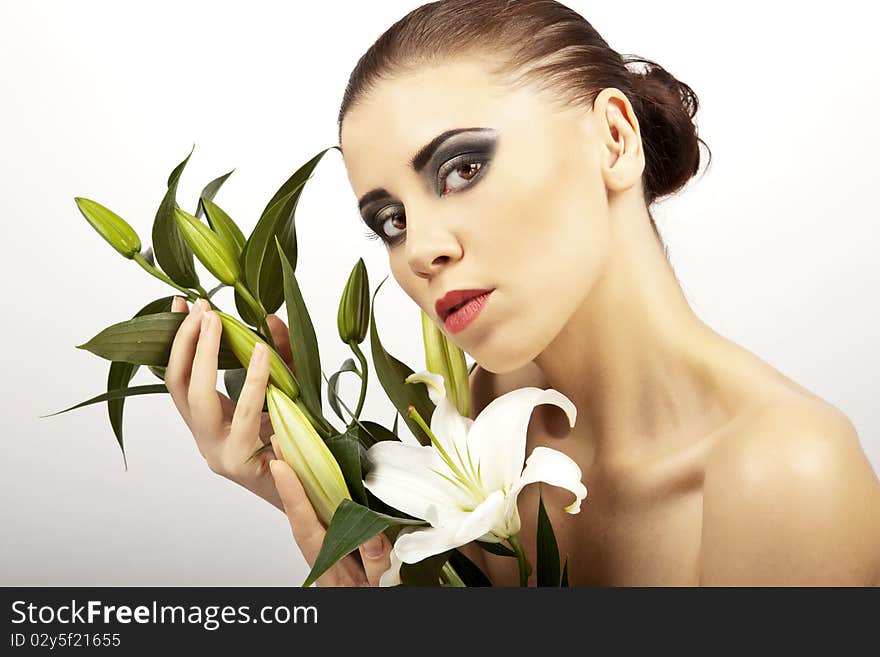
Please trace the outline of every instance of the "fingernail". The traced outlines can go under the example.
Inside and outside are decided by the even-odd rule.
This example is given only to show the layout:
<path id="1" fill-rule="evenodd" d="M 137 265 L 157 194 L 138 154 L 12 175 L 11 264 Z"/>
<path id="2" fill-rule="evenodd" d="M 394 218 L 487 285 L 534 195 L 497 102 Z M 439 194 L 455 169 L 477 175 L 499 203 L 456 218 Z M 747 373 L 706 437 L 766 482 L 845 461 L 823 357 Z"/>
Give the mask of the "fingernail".
<path id="1" fill-rule="evenodd" d="M 266 346 L 258 341 L 254 347 L 251 357 L 251 363 L 255 364 L 259 364 L 262 360 L 266 353 Z"/>
<path id="2" fill-rule="evenodd" d="M 210 328 L 210 323 L 212 322 L 212 318 L 214 313 L 210 312 L 205 312 L 202 317 L 201 326 L 200 332 L 203 333 Z"/>
<path id="3" fill-rule="evenodd" d="M 199 306 L 203 311 L 209 309 L 210 305 L 207 300 L 203 298 L 199 298 L 196 302 L 195 306 L 196 305 Z"/>
<path id="4" fill-rule="evenodd" d="M 381 535 L 377 535 L 364 544 L 364 553 L 366 557 L 373 559 L 379 558 L 383 552 L 383 543 Z"/>

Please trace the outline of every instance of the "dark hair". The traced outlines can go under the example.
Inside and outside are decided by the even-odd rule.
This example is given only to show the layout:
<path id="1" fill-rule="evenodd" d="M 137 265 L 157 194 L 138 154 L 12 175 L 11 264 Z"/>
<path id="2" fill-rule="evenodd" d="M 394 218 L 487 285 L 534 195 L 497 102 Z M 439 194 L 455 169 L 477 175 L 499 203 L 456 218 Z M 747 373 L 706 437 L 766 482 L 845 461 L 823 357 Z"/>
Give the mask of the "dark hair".
<path id="1" fill-rule="evenodd" d="M 658 198 L 674 193 L 698 172 L 700 161 L 699 143 L 703 143 L 692 120 L 700 104 L 694 91 L 652 60 L 617 53 L 579 13 L 553 0 L 440 0 L 417 7 L 386 30 L 358 61 L 348 80 L 338 117 L 340 144 L 342 123 L 347 111 L 367 96 L 379 81 L 414 70 L 422 65 L 480 53 L 496 56 L 501 64 L 491 71 L 514 85 L 535 84 L 542 90 L 553 90 L 560 104 L 590 106 L 603 88 L 616 87 L 628 97 L 638 120 L 646 162 L 641 187 L 648 207 Z M 627 69 L 628 64 L 646 64 L 644 71 Z M 663 243 L 649 210 L 652 227 L 659 240 Z"/>

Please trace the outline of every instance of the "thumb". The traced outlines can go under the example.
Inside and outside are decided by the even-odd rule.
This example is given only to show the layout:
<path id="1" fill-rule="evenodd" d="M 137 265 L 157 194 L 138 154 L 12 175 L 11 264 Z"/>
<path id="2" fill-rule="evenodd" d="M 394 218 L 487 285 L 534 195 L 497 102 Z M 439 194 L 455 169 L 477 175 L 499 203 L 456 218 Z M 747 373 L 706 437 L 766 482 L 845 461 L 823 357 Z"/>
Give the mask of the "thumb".
<path id="1" fill-rule="evenodd" d="M 361 557 L 365 572 L 370 586 L 377 587 L 383 574 L 391 568 L 391 554 L 393 547 L 388 538 L 384 536 L 383 532 L 379 532 L 378 534 L 367 541 L 359 547 Z"/>
<path id="2" fill-rule="evenodd" d="M 288 327 L 276 314 L 267 314 L 266 321 L 274 342 L 276 346 L 276 350 L 279 355 L 295 374 Z"/>

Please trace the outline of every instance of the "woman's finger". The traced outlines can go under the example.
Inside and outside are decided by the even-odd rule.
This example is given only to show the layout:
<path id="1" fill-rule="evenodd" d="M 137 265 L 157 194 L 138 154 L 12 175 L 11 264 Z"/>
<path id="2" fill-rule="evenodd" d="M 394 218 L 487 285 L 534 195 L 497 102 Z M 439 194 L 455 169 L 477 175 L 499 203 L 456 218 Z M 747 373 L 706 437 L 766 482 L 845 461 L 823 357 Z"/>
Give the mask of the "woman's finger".
<path id="1" fill-rule="evenodd" d="M 190 410 L 187 399 L 193 358 L 195 351 L 202 311 L 201 300 L 194 304 L 187 316 L 179 326 L 172 344 L 164 378 L 164 382 L 175 404 L 188 427 L 192 430 Z"/>
<path id="2" fill-rule="evenodd" d="M 292 469 L 284 460 L 275 459 L 270 462 L 270 469 L 290 523 L 291 529 L 296 542 L 309 564 L 314 564 L 317 557 L 326 532 L 307 497 L 300 481 Z M 273 435 L 272 442 L 275 447 L 275 440 Z"/>
<path id="3" fill-rule="evenodd" d="M 370 586 L 379 586 L 380 577 L 391 567 L 391 554 L 392 546 L 388 538 L 381 532 L 364 543 L 359 548 L 364 569 Z"/>
<path id="4" fill-rule="evenodd" d="M 260 435 L 263 419 L 262 411 L 264 403 L 269 375 L 269 360 L 267 347 L 261 343 L 257 343 L 252 353 L 250 362 L 246 374 L 246 378 L 241 390 L 232 419 L 229 438 L 237 453 L 250 454 L 263 444 Z"/>
<path id="5" fill-rule="evenodd" d="M 187 399 L 192 421 L 196 426 L 192 427 L 199 436 L 217 439 L 223 436 L 223 411 L 218 393 L 216 389 L 217 381 L 219 347 L 222 328 L 219 316 L 211 310 L 206 309 L 202 315 L 191 373 Z"/>
<path id="6" fill-rule="evenodd" d="M 270 461 L 270 469 L 290 524 L 293 535 L 304 557 L 311 567 L 315 563 L 326 533 L 303 489 L 302 484 L 290 466 L 280 458 L 280 450 L 273 434 L 271 441 L 277 459 Z M 353 554 L 349 554 L 335 564 L 316 580 L 316 586 L 364 586 L 368 584 L 363 568 Z"/>

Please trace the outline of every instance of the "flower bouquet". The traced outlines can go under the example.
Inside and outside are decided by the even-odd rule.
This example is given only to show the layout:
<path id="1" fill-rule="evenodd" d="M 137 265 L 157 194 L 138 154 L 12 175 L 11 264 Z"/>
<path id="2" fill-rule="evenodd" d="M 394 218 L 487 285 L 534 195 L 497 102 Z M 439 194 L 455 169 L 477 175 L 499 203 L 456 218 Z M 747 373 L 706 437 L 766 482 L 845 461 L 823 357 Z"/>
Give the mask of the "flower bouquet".
<path id="1" fill-rule="evenodd" d="M 328 378 L 321 367 L 317 338 L 296 277 L 297 250 L 295 211 L 303 188 L 329 147 L 298 168 L 272 196 L 249 237 L 213 199 L 232 171 L 204 186 L 194 215 L 177 206 L 177 185 L 191 154 L 172 170 L 152 227 L 152 246 L 146 250 L 133 227 L 105 206 L 83 197 L 74 199 L 82 215 L 115 250 L 190 300 L 206 299 L 222 321 L 218 361 L 230 399 L 237 401 L 255 344 L 267 345 L 270 361 L 265 407 L 283 458 L 293 469 L 327 531 L 320 551 L 303 586 L 309 586 L 332 565 L 381 531 L 392 541 L 391 567 L 381 578 L 380 585 L 489 586 L 492 582 L 458 548 L 473 541 L 484 550 L 518 560 L 521 585 L 526 585 L 532 569 L 519 539 L 520 521 L 516 498 L 524 486 L 541 481 L 570 490 L 575 500 L 564 511 L 576 514 L 587 492 L 575 461 L 555 450 L 539 446 L 525 459 L 526 433 L 533 407 L 543 403 L 562 407 L 573 427 L 577 412 L 571 401 L 557 391 L 531 387 L 514 390 L 492 401 L 475 419 L 470 418 L 469 372 L 463 354 L 423 311 L 421 315 L 426 368 L 416 372 L 384 349 L 375 324 L 375 297 L 384 280 L 371 295 L 364 260 L 357 260 L 341 296 L 337 319 L 338 337 L 350 347 L 357 361 L 349 358 Z M 129 385 L 141 365 L 162 381 L 173 339 L 187 313 L 171 311 L 172 295 L 147 302 L 132 318 L 109 326 L 78 347 L 110 361 L 106 392 L 60 412 L 106 401 L 112 429 L 125 459 L 122 428 L 124 401 L 131 396 L 169 392 L 164 384 Z M 541 498 L 537 510 L 537 583 L 541 586 L 568 586 L 568 560 L 562 565 L 553 530 Z M 361 417 L 368 381 L 368 362 L 360 347 L 369 332 L 373 370 L 396 411 L 392 428 Z M 265 318 L 286 304 L 293 367 L 280 358 Z M 360 396 L 353 412 L 339 395 L 339 376 L 352 371 L 360 378 Z M 210 299 L 225 286 L 232 286 L 238 318 L 219 309 Z M 321 378 L 326 382 L 328 405 L 345 427 L 340 430 L 323 415 Z M 206 292 L 195 269 L 194 256 L 219 282 Z M 401 440 L 397 421 L 402 418 L 415 440 Z M 247 460 L 273 445 L 266 440 Z"/>

